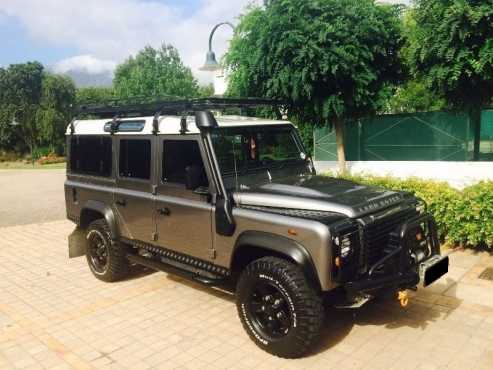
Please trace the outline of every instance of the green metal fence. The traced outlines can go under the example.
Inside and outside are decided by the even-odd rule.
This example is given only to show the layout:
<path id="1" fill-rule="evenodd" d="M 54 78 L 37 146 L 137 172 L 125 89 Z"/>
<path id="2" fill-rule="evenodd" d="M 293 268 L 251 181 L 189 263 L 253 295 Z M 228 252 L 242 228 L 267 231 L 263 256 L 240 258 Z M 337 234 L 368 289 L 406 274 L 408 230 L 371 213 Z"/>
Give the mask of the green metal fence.
<path id="1" fill-rule="evenodd" d="M 345 125 L 346 155 L 348 161 L 472 161 L 474 156 L 474 128 L 468 115 L 459 113 L 445 112 L 430 112 L 410 114 L 388 115 L 348 122 Z M 317 128 L 314 133 L 314 156 L 316 161 L 336 161 L 337 157 L 335 132 L 331 127 Z M 484 110 L 481 116 L 481 133 L 480 160 L 493 161 L 493 110 Z"/>
<path id="2" fill-rule="evenodd" d="M 480 154 L 480 159 L 484 161 L 493 161 L 493 110 L 486 110 L 482 112 L 481 123 L 481 131 Z"/>

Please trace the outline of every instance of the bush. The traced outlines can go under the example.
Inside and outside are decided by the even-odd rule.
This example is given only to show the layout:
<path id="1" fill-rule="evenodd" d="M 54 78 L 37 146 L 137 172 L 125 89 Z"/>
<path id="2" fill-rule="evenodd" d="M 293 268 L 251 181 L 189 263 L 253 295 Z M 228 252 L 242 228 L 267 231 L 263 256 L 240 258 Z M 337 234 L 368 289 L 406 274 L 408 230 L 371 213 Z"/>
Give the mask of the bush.
<path id="1" fill-rule="evenodd" d="M 49 156 L 52 152 L 51 148 L 47 147 L 39 147 L 34 149 L 33 154 L 34 160 L 37 160 L 43 157 Z"/>
<path id="2" fill-rule="evenodd" d="M 388 177 L 366 176 L 343 176 L 349 180 L 368 185 L 381 187 L 392 190 L 407 191 L 422 199 L 426 202 L 429 211 L 435 218 L 439 231 L 439 235 L 442 241 L 446 241 L 451 244 L 473 246 L 477 247 L 486 246 L 493 249 L 493 181 L 484 182 L 468 187 L 461 191 L 455 189 L 446 183 L 419 179 L 415 178 L 403 179 Z"/>
<path id="3" fill-rule="evenodd" d="M 18 161 L 22 159 L 17 153 L 9 151 L 0 151 L 0 163 L 3 162 L 13 162 Z"/>
<path id="4" fill-rule="evenodd" d="M 65 157 L 57 156 L 56 154 L 52 153 L 50 154 L 42 157 L 37 161 L 40 165 L 57 164 L 61 163 L 65 163 L 66 159 Z"/>

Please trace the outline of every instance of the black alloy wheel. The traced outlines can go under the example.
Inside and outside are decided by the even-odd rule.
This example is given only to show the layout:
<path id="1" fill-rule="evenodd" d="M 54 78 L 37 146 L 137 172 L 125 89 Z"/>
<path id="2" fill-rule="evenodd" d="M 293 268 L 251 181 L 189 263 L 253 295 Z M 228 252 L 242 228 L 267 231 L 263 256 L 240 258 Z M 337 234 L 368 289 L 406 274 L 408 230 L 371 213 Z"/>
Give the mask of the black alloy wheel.
<path id="1" fill-rule="evenodd" d="M 250 299 L 250 308 L 249 312 L 252 321 L 256 328 L 264 334 L 264 336 L 274 339 L 278 339 L 288 334 L 293 322 L 293 314 L 288 304 L 288 299 L 274 284 L 266 282 L 261 282 L 255 286 Z"/>
<path id="2" fill-rule="evenodd" d="M 90 259 L 89 264 L 90 263 L 94 271 L 98 274 L 104 274 L 107 270 L 109 266 L 109 249 L 103 236 L 99 230 L 92 230 L 87 234 L 88 246 L 87 244 L 89 259 Z"/>

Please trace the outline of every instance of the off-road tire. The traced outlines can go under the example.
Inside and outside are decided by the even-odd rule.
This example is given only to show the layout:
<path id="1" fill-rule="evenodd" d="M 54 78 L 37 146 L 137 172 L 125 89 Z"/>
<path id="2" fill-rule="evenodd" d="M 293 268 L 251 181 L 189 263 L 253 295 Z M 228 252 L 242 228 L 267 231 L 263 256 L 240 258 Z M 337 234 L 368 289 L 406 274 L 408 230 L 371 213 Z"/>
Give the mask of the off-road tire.
<path id="1" fill-rule="evenodd" d="M 317 289 L 308 282 L 300 267 L 288 261 L 279 258 L 267 257 L 253 262 L 242 272 L 238 281 L 236 290 L 238 314 L 244 328 L 257 346 L 271 354 L 284 358 L 300 358 L 308 352 L 319 337 L 323 322 L 324 312 L 322 300 Z M 285 298 L 286 305 L 289 309 L 292 315 L 287 333 L 283 336 L 275 338 L 265 334 L 256 322 L 256 316 L 251 301 L 258 299 L 255 293 L 259 287 L 268 284 L 278 289 Z"/>
<path id="2" fill-rule="evenodd" d="M 119 281 L 127 277 L 130 271 L 129 262 L 126 256 L 127 247 L 121 243 L 112 240 L 110 230 L 104 218 L 91 222 L 86 231 L 86 237 L 88 240 L 88 244 L 86 254 L 87 261 L 91 271 L 96 278 L 106 282 L 114 282 Z M 90 237 L 95 237 L 102 238 L 106 248 L 107 254 L 107 264 L 103 271 L 99 271 L 93 262 L 90 251 Z"/>

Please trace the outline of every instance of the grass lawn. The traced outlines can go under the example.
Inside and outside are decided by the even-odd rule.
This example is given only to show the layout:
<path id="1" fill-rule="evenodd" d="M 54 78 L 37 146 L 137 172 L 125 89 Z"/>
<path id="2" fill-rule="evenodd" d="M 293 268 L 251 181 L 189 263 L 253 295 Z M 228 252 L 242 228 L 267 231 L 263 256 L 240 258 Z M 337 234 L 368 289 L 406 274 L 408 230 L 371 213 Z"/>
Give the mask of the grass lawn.
<path id="1" fill-rule="evenodd" d="M 30 163 L 26 163 L 25 161 L 15 161 L 13 162 L 0 162 L 0 170 L 11 169 L 27 169 L 25 170 L 34 169 L 65 169 L 66 167 L 66 163 L 62 163 L 42 165 L 35 163 L 34 166 Z"/>

